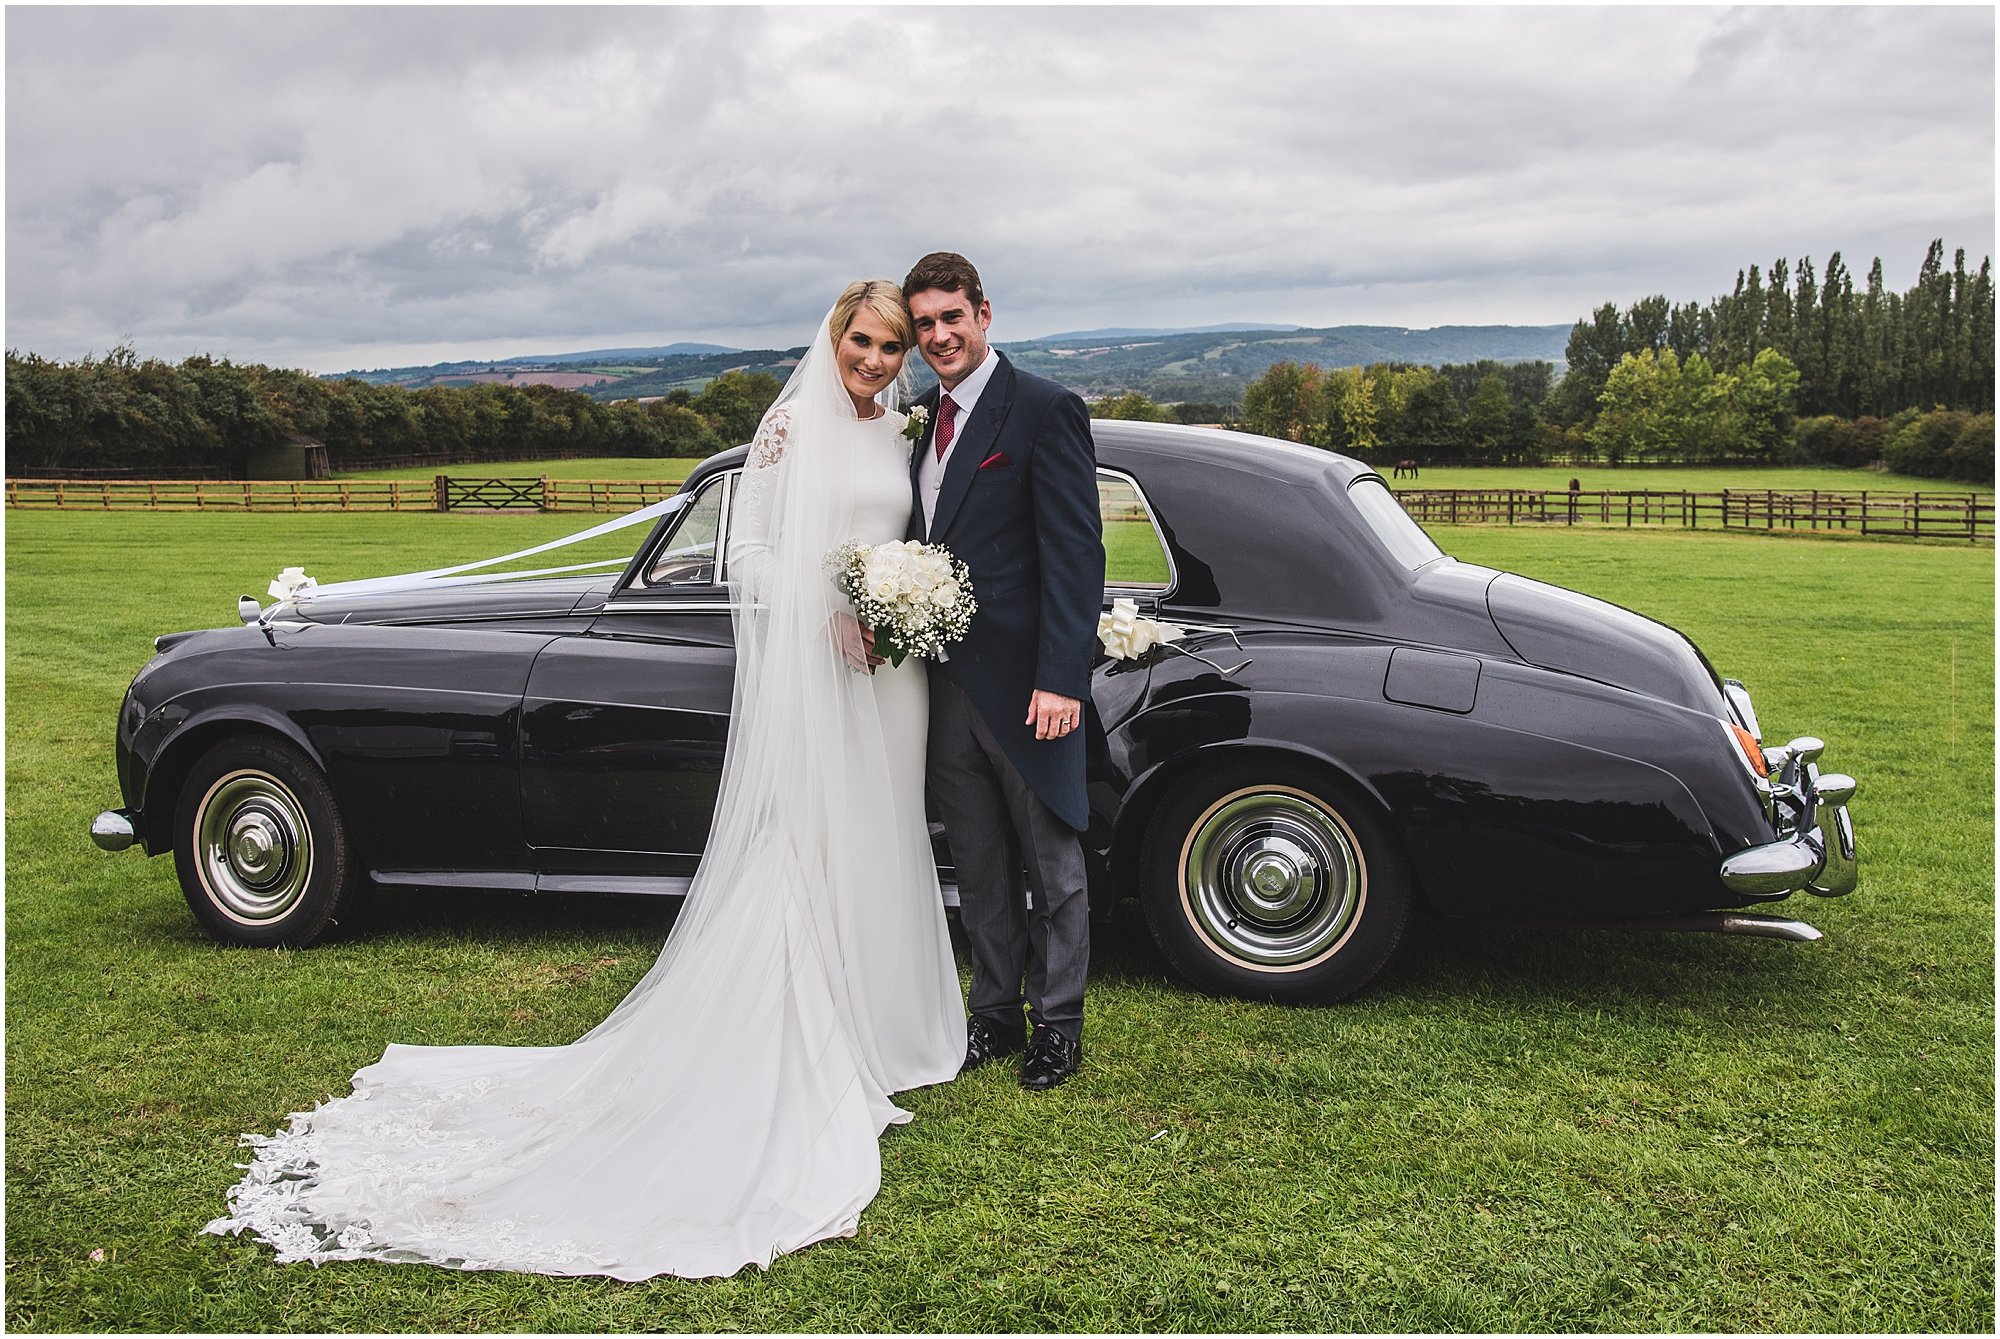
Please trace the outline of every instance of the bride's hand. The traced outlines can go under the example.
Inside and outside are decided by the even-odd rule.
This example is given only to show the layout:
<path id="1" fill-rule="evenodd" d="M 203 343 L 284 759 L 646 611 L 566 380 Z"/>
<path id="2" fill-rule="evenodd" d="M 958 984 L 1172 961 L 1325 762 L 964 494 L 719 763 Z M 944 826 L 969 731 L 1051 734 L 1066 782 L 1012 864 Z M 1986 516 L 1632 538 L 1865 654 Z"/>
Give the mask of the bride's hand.
<path id="1" fill-rule="evenodd" d="M 874 636 L 872 630 L 863 625 L 851 614 L 845 611 L 835 613 L 834 624 L 835 638 L 843 658 L 851 668 L 859 672 L 872 673 L 875 666 L 883 663 L 884 658 L 874 652 Z"/>

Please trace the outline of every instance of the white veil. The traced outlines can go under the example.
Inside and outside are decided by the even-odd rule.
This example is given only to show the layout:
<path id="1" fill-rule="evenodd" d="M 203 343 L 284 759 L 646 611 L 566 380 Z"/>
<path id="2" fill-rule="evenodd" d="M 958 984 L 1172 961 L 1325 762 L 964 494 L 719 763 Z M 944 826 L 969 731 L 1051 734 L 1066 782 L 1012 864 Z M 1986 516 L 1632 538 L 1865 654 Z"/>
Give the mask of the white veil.
<path id="1" fill-rule="evenodd" d="M 876 530 L 908 488 L 883 424 L 859 419 L 838 375 L 828 317 L 759 429 L 739 483 L 725 552 L 737 641 L 732 720 L 711 833 L 700 869 L 657 963 L 603 1022 L 569 1047 L 393 1046 L 355 1077 L 356 1094 L 295 1115 L 290 1130 L 252 1138 L 257 1158 L 212 1232 L 254 1231 L 289 1260 L 378 1259 L 630 1278 L 724 1274 L 827 1236 L 848 1234 L 880 1185 L 879 1131 L 906 1118 L 888 1094 L 953 1076 L 964 1048 L 963 1015 L 921 809 L 921 680 L 878 681 L 847 666 L 834 623 L 850 611 L 823 565 L 826 552 L 852 538 L 866 482 Z M 903 741 L 892 764 L 878 694 L 898 702 L 888 723 Z"/>
<path id="2" fill-rule="evenodd" d="M 669 971 L 686 972 L 676 951 L 713 915 L 718 898 L 757 895 L 744 871 L 769 870 L 772 897 L 810 894 L 797 877 L 799 868 L 836 877 L 870 868 L 870 846 L 884 831 L 889 790 L 874 699 L 840 653 L 837 622 L 853 615 L 824 561 L 829 552 L 854 537 L 858 414 L 838 375 L 829 311 L 783 389 L 759 423 L 731 504 L 725 561 L 737 650 L 729 731 L 712 824 L 699 871 L 660 960 L 644 980 L 590 1036 L 614 1029 L 643 1004 L 650 985 Z"/>

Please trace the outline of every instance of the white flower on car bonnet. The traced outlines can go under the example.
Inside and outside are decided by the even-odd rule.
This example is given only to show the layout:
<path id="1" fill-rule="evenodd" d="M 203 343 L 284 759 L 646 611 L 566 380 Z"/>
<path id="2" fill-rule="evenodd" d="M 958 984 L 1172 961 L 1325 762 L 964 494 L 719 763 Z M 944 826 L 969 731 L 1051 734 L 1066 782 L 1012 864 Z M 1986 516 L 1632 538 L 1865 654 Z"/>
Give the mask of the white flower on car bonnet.
<path id="1" fill-rule="evenodd" d="M 281 600 L 295 600 L 300 594 L 313 588 L 318 584 L 316 580 L 306 575 L 302 567 L 287 567 L 267 586 L 267 594 Z"/>

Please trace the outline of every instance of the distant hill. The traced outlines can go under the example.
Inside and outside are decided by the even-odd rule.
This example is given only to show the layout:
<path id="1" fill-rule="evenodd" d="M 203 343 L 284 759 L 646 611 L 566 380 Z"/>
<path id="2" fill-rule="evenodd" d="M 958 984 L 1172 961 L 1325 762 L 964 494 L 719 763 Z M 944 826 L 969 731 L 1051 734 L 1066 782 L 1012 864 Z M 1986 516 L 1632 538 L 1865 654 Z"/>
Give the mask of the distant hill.
<path id="1" fill-rule="evenodd" d="M 703 343 L 677 342 L 669 345 L 644 348 L 616 348 L 546 355 L 524 356 L 503 361 L 520 364 L 618 361 L 636 359 L 651 359 L 664 357 L 731 353 L 741 351 L 731 346 Z"/>
<path id="2" fill-rule="evenodd" d="M 1571 325 L 1538 326 L 1446 326 L 1417 330 L 1386 326 L 1297 327 L 1246 325 L 1175 331 L 1123 328 L 1074 332 L 999 345 L 1017 365 L 1077 390 L 1088 398 L 1137 391 L 1164 402 L 1239 402 L 1244 386 L 1281 359 L 1333 367 L 1385 362 L 1429 364 L 1547 360 L 1561 366 Z M 339 374 L 410 387 L 483 381 L 566 386 L 602 400 L 659 396 L 681 387 L 695 392 L 721 372 L 739 369 L 785 377 L 803 350 L 738 350 L 716 345 L 682 344 L 656 349 L 616 349 Z M 919 386 L 931 384 L 927 368 L 916 367 Z"/>
<path id="3" fill-rule="evenodd" d="M 1074 340 L 1142 337 L 1244 331 L 1293 331 L 1303 328 L 1295 325 L 1260 323 L 1237 323 L 1190 327 L 1166 328 L 1108 328 L 1052 334 L 1021 343 L 1045 343 Z"/>
<path id="4" fill-rule="evenodd" d="M 1491 360 L 1505 362 L 1544 360 L 1561 365 L 1571 325 L 1539 326 L 1446 326 L 1423 330 L 1378 326 L 1221 331 L 1155 336 L 1070 336 L 1002 345 L 1018 365 L 1066 385 L 1089 398 L 1135 390 L 1161 401 L 1239 401 L 1244 386 L 1280 360 L 1315 363 L 1325 368 L 1387 362 L 1436 365 Z"/>
<path id="5" fill-rule="evenodd" d="M 618 348 L 484 360 L 464 360 L 427 365 L 335 373 L 327 379 L 356 379 L 373 384 L 393 384 L 416 390 L 430 385 L 488 381 L 519 385 L 545 384 L 584 390 L 604 399 L 661 394 L 683 383 L 697 389 L 714 376 L 735 366 L 761 367 L 770 360 L 793 361 L 796 355 L 773 351 L 746 352 L 723 345 L 681 342 L 652 348 Z M 607 388 L 617 388 L 609 394 L 596 394 Z"/>

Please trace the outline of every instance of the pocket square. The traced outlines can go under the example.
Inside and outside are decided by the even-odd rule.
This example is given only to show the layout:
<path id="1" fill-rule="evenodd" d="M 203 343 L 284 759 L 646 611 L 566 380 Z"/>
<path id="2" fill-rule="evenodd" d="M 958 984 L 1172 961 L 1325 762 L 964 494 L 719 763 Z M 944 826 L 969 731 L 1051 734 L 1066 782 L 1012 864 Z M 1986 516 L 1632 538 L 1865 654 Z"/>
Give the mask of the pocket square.
<path id="1" fill-rule="evenodd" d="M 1010 457 L 1004 452 L 996 452 L 982 461 L 978 467 L 979 470 L 1012 468 L 1013 463 Z"/>

